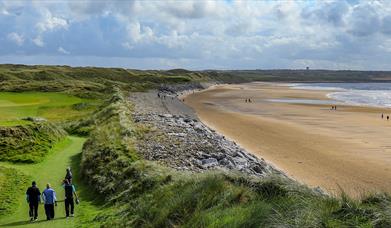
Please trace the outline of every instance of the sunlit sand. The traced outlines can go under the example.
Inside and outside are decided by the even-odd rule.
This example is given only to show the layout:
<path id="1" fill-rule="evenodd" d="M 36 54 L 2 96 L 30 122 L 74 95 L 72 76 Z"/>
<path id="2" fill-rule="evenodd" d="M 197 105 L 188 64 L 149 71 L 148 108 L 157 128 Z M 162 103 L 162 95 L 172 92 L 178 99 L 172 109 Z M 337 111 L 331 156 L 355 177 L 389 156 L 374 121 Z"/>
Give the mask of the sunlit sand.
<path id="1" fill-rule="evenodd" d="M 331 193 L 339 194 L 339 186 L 350 195 L 358 196 L 364 193 L 382 191 L 391 192 L 391 122 L 381 118 L 381 113 L 391 113 L 390 109 L 341 105 L 334 111 L 328 103 L 322 104 L 273 102 L 269 99 L 284 99 L 327 100 L 326 94 L 331 91 L 315 91 L 291 89 L 288 87 L 265 83 L 255 83 L 242 85 L 225 85 L 215 86 L 207 90 L 188 95 L 184 101 L 195 110 L 202 121 L 239 144 L 250 152 L 270 162 L 293 178 L 313 187 L 319 186 Z M 244 102 L 246 98 L 251 98 L 251 103 Z"/>

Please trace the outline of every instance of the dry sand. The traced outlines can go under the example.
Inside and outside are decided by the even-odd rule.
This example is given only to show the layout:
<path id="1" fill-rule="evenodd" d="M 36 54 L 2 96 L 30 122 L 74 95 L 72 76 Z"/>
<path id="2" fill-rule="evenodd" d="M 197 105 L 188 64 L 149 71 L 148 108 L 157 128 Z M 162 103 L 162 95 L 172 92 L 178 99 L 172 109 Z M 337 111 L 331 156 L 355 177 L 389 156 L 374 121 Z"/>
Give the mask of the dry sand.
<path id="1" fill-rule="evenodd" d="M 266 83 L 255 83 L 249 84 L 215 86 L 203 91 L 188 95 L 184 102 L 193 108 L 204 123 L 238 143 L 244 148 L 257 156 L 265 159 L 293 178 L 312 187 L 319 186 L 331 193 L 339 194 L 339 186 L 350 195 L 356 197 L 368 192 L 384 191 L 391 192 L 391 121 L 387 121 L 380 118 L 381 113 L 391 113 L 390 109 L 338 105 L 338 111 L 331 111 L 329 105 L 279 103 L 267 101 L 267 99 L 286 98 L 319 99 L 327 100 L 325 91 L 298 90 Z M 251 98 L 253 102 L 248 104 L 243 101 L 247 98 Z"/>

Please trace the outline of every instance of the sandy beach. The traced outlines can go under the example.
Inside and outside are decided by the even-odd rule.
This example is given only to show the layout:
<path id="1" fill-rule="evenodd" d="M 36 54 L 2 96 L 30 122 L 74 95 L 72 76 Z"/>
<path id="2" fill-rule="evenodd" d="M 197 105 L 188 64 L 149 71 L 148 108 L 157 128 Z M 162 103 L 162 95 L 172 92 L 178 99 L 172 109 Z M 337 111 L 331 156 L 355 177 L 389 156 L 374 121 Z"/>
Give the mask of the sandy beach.
<path id="1" fill-rule="evenodd" d="M 336 111 L 330 110 L 331 104 L 298 104 L 273 102 L 269 99 L 292 99 L 290 98 L 328 100 L 326 95 L 329 91 L 300 90 L 268 83 L 253 83 L 251 84 L 213 86 L 206 90 L 187 95 L 184 102 L 194 109 L 200 119 L 207 125 L 236 142 L 244 148 L 255 155 L 268 161 L 291 177 L 312 187 L 319 186 L 329 192 L 335 194 L 339 193 L 339 186 L 350 195 L 355 197 L 369 192 L 384 191 L 391 192 L 391 121 L 387 121 L 380 118 L 381 113 L 391 113 L 391 109 L 339 105 Z M 245 98 L 251 98 L 252 103 L 246 103 Z"/>

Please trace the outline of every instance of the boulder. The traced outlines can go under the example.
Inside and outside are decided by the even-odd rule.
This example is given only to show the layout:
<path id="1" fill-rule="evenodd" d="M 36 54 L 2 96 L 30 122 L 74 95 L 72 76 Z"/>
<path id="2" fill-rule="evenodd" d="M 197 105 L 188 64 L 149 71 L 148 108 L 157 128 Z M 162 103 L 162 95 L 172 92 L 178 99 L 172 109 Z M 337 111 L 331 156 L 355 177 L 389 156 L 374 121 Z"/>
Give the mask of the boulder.
<path id="1" fill-rule="evenodd" d="M 207 168 L 215 166 L 219 165 L 218 164 L 218 163 L 217 159 L 213 158 L 209 158 L 201 160 L 201 163 L 203 167 Z"/>

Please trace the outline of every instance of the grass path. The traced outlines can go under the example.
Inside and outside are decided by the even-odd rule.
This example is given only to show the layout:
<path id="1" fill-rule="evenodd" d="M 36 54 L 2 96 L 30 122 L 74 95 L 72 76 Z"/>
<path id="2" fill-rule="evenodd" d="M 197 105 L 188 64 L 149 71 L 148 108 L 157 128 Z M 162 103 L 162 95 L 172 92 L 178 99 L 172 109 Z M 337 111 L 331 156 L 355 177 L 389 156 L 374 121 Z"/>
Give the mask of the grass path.
<path id="1" fill-rule="evenodd" d="M 2 166 L 15 168 L 32 177 L 30 181 L 35 180 L 38 186 L 42 192 L 49 181 L 56 192 L 58 201 L 61 201 L 55 209 L 55 220 L 50 221 L 46 221 L 46 217 L 44 212 L 43 203 L 39 207 L 39 221 L 32 223 L 29 222 L 28 211 L 28 205 L 26 202 L 24 192 L 15 199 L 19 201 L 17 210 L 11 216 L 5 216 L 0 219 L 0 227 L 61 227 L 93 227 L 98 225 L 90 223 L 91 218 L 98 212 L 100 203 L 89 190 L 87 186 L 82 185 L 78 177 L 82 146 L 85 140 L 84 138 L 70 136 L 54 147 L 52 152 L 43 162 L 36 164 L 22 164 L 0 163 Z M 61 186 L 61 181 L 65 175 L 65 168 L 71 165 L 74 176 L 74 180 L 81 202 L 79 205 L 75 205 L 75 218 L 65 218 L 64 196 L 64 192 Z"/>

